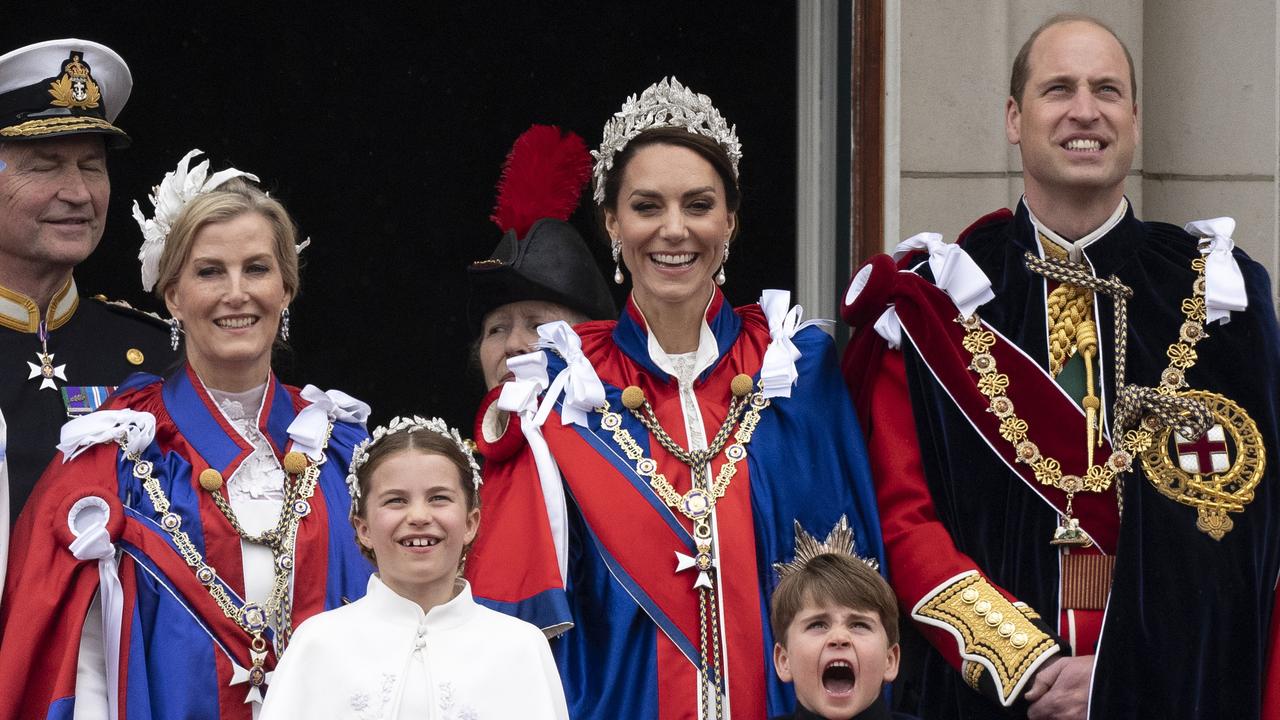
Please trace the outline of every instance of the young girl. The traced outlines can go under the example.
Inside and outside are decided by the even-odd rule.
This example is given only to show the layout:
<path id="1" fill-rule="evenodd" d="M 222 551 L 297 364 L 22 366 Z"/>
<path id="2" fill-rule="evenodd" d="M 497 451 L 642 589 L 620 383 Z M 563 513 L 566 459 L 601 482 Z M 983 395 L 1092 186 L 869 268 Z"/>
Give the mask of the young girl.
<path id="1" fill-rule="evenodd" d="M 260 720 L 319 718 L 481 720 L 491 718 L 568 718 L 563 691 L 546 639 L 535 626 L 477 605 L 459 570 L 479 527 L 479 471 L 470 449 L 441 419 L 395 418 L 387 428 L 376 428 L 371 439 L 355 449 L 348 478 L 352 498 L 351 517 L 361 549 L 377 566 L 377 574 L 369 579 L 367 596 L 353 603 L 311 618 L 298 628 L 268 684 L 267 700 Z"/>

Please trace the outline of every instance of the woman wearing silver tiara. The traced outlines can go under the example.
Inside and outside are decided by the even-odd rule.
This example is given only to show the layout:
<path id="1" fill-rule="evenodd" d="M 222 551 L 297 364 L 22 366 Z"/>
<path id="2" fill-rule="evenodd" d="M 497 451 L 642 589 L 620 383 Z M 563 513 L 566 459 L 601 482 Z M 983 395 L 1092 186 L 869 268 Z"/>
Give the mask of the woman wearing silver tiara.
<path id="1" fill-rule="evenodd" d="M 356 603 L 313 617 L 295 632 L 290 650 L 278 666 L 261 720 L 343 717 L 389 720 L 427 717 L 453 720 L 496 718 L 567 719 L 560 681 L 545 638 L 534 626 L 475 604 L 467 581 L 458 575 L 480 526 L 479 468 L 467 443 L 441 419 L 397 418 L 356 449 L 350 468 L 351 518 L 361 550 L 377 565 L 378 573 L 368 580 L 368 593 Z"/>
<path id="2" fill-rule="evenodd" d="M 1 621 L 5 638 L 0 653 L 0 718 L 254 717 L 294 627 L 307 617 L 363 595 L 371 567 L 356 549 L 347 519 L 346 471 L 354 446 L 366 438 L 367 405 L 340 392 L 285 387 L 270 372 L 273 344 L 288 337 L 288 304 L 299 292 L 296 229 L 282 205 L 249 182 L 257 178 L 233 169 L 207 176 L 208 161 L 190 168 L 195 150 L 154 191 L 155 218 L 148 219 L 134 206 L 146 238 L 141 254 L 144 288 L 155 291 L 171 312 L 175 349 L 185 332 L 186 363 L 168 377 L 135 375 L 99 410 L 64 426 L 59 456 L 49 468 L 17 524 Z"/>
<path id="3" fill-rule="evenodd" d="M 508 359 L 514 377 L 498 404 L 517 415 L 530 450 L 485 466 L 488 480 L 522 486 L 545 507 L 510 502 L 490 509 L 486 544 L 468 566 L 478 601 L 529 620 L 558 638 L 552 642 L 573 718 L 761 718 L 790 711 L 794 700 L 768 669 L 774 641 L 762 619 L 771 581 L 770 564 L 792 559 L 795 525 L 823 536 L 847 514 L 861 553 L 880 557 L 881 547 L 873 495 L 858 428 L 835 364 L 833 342 L 813 323 L 804 323 L 785 292 L 765 291 L 759 304 L 732 309 L 718 288 L 726 279 L 728 254 L 737 232 L 739 139 L 710 101 L 671 78 L 631 97 L 606 125 L 594 168 L 595 196 L 618 264 L 615 280 L 624 283 L 623 267 L 631 273 L 632 293 L 619 321 L 539 327 L 540 345 L 550 352 Z"/>

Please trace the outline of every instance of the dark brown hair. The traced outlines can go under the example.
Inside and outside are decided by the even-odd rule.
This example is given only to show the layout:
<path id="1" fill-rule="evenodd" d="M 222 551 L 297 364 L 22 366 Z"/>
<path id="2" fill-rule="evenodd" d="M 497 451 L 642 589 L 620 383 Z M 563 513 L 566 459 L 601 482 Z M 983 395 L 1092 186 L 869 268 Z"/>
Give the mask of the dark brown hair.
<path id="1" fill-rule="evenodd" d="M 898 607 L 892 591 L 888 584 L 877 572 L 861 561 L 843 554 L 826 553 L 815 557 L 802 568 L 782 578 L 772 596 L 770 618 L 775 641 L 786 647 L 786 632 L 795 617 L 807 603 L 819 603 L 830 602 L 840 606 L 863 611 L 871 610 L 877 613 L 887 635 L 890 647 L 898 642 Z"/>
<path id="2" fill-rule="evenodd" d="M 1135 66 L 1130 52 L 1126 45 L 1110 27 L 1096 18 L 1087 15 L 1074 13 L 1061 13 L 1049 18 L 1032 33 L 1022 46 L 1014 59 L 1010 80 L 1010 95 L 1020 109 L 1026 84 L 1030 75 L 1029 56 L 1035 42 L 1044 31 L 1056 25 L 1073 22 L 1079 22 L 1093 25 L 1106 31 L 1118 42 L 1128 63 L 1132 97 L 1135 103 L 1138 96 Z"/>
<path id="3" fill-rule="evenodd" d="M 353 528 L 355 517 L 365 518 L 373 474 L 389 458 L 400 453 L 414 451 L 429 455 L 437 455 L 446 458 L 457 469 L 459 484 L 464 494 L 467 513 L 481 506 L 478 491 L 472 480 L 472 472 L 468 459 L 452 440 L 428 428 L 411 432 L 403 431 L 390 434 L 371 444 L 366 461 L 356 472 L 359 489 L 359 496 L 352 518 Z M 372 551 L 357 541 L 363 554 L 372 561 L 377 562 Z M 468 544 L 463 550 L 463 559 L 472 545 Z"/>
<path id="4" fill-rule="evenodd" d="M 713 139 L 675 127 L 661 127 L 643 131 L 629 142 L 624 149 L 614 156 L 612 167 L 604 178 L 604 202 L 599 206 L 598 218 L 603 237 L 608 241 L 608 235 L 604 230 L 604 210 L 616 211 L 621 182 L 627 166 L 638 150 L 651 145 L 669 145 L 687 148 L 695 152 L 709 163 L 720 177 L 725 189 L 726 209 L 733 214 L 738 212 L 741 200 L 741 190 L 735 177 L 732 164 L 724 148 Z M 739 217 L 730 240 L 736 238 L 741 225 Z"/>

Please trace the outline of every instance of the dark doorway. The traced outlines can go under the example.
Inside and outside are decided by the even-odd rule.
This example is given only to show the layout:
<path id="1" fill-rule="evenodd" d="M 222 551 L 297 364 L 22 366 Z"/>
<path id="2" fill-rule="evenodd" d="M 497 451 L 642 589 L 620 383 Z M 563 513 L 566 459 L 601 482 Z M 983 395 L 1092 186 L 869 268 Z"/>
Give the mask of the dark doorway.
<path id="1" fill-rule="evenodd" d="M 501 163 L 516 136 L 534 122 L 556 124 L 581 134 L 592 149 L 600 142 L 600 127 L 625 99 L 667 74 L 712 97 L 743 141 L 743 229 L 725 288 L 734 305 L 755 301 L 763 287 L 790 288 L 794 282 L 796 9 L 788 2 L 652 2 L 624 4 L 598 2 L 361 4 L 287 3 L 15 3 L 0 33 L 0 51 L 55 37 L 81 37 L 109 44 L 129 62 L 135 79 L 134 95 L 117 122 L 135 138 L 133 148 L 111 156 L 113 192 L 107 233 L 99 250 L 76 273 L 83 292 L 122 298 L 151 311 L 160 306 L 141 292 L 135 258 L 141 237 L 129 211 L 163 175 L 191 147 L 207 151 L 216 169 L 231 165 L 254 172 L 286 203 L 313 244 L 303 255 L 303 292 L 293 308 L 294 353 L 276 363 L 285 381 L 341 388 L 371 403 L 377 423 L 402 413 L 438 414 L 468 430 L 482 385 L 466 368 L 470 334 L 465 315 L 465 264 L 488 255 L 500 236 L 489 217 Z M 588 194 L 574 220 L 592 241 L 603 272 L 612 275 L 605 246 L 597 240 Z"/>

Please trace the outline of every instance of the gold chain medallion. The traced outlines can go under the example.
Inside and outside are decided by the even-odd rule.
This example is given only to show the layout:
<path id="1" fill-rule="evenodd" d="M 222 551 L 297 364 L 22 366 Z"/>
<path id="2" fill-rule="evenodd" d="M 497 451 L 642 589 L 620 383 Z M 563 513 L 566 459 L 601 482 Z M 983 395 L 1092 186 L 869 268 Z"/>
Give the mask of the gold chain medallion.
<path id="1" fill-rule="evenodd" d="M 1217 421 L 1203 437 L 1194 440 L 1183 436 L 1172 428 L 1163 428 L 1155 433 L 1149 446 L 1140 456 L 1145 473 L 1152 484 L 1160 493 L 1177 502 L 1198 509 L 1197 528 L 1219 541 L 1234 527 L 1229 513 L 1242 511 L 1254 498 L 1254 492 L 1264 473 L 1266 458 L 1265 448 L 1256 424 L 1238 404 L 1219 394 L 1196 390 L 1189 390 L 1178 394 L 1204 403 Z"/>

